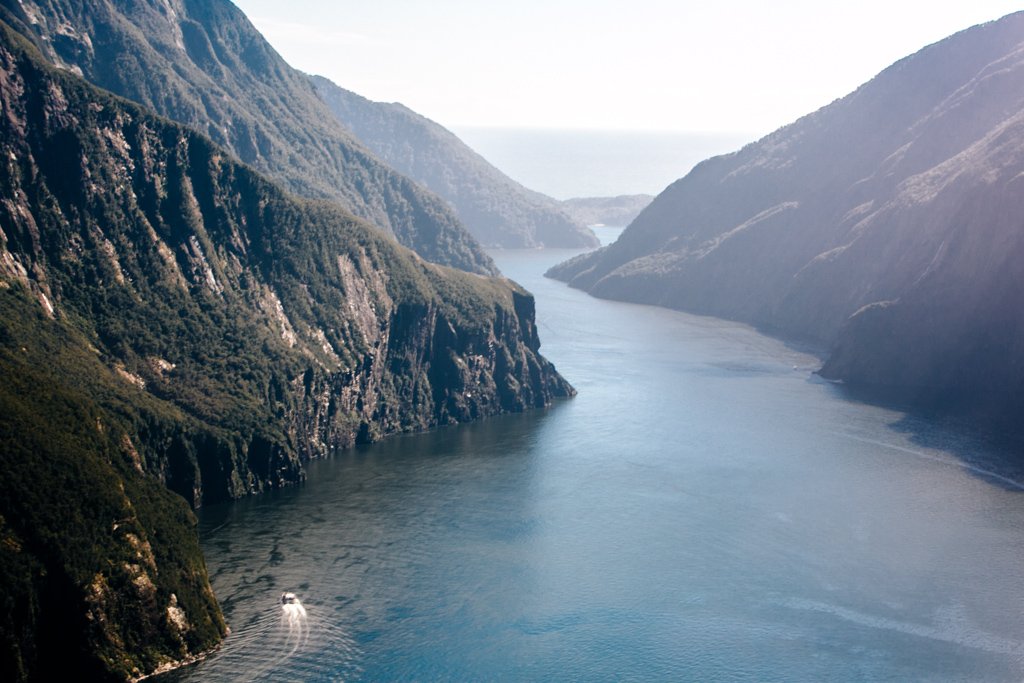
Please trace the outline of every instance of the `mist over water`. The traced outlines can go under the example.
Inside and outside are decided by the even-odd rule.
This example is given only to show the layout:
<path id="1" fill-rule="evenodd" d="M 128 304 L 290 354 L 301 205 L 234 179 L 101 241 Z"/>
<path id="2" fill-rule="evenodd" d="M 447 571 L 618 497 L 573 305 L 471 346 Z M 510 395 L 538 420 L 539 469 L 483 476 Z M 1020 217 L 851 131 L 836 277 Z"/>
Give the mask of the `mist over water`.
<path id="1" fill-rule="evenodd" d="M 561 200 L 577 197 L 600 197 L 627 194 L 658 194 L 670 184 L 688 173 L 694 165 L 709 157 L 735 151 L 754 139 L 753 134 L 699 133 L 581 130 L 562 130 L 459 127 L 453 131 L 468 145 L 507 175 L 531 189 Z"/>
<path id="2" fill-rule="evenodd" d="M 597 299 L 540 276 L 572 251 L 494 252 L 500 268 L 536 294 L 543 351 L 579 389 L 579 396 L 554 407 L 357 448 L 310 466 L 307 485 L 203 510 L 199 527 L 213 582 L 233 631 L 222 651 L 174 680 L 401 680 L 1004 681 L 1024 679 L 1024 493 L 1010 454 L 962 428 L 855 402 L 812 375 L 819 358 L 733 323 Z M 282 617 L 281 592 L 294 592 L 307 612 L 302 629 Z"/>

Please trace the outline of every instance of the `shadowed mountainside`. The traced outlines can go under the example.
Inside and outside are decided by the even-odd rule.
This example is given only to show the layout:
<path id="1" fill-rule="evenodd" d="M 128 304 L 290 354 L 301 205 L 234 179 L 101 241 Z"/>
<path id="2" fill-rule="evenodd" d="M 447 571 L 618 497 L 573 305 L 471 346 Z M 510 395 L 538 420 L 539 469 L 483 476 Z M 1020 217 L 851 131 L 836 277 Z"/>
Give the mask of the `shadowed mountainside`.
<path id="1" fill-rule="evenodd" d="M 549 274 L 599 296 L 660 305 L 751 322 L 768 330 L 829 345 L 832 352 L 821 374 L 853 384 L 886 388 L 916 401 L 949 402 L 1011 421 L 1020 414 L 1024 369 L 1024 310 L 1020 305 L 1024 282 L 1024 199 L 1024 14 L 1019 13 L 956 34 L 894 64 L 853 93 L 735 153 L 709 159 L 660 194 L 614 244 L 555 267 Z"/>
<path id="2" fill-rule="evenodd" d="M 428 260 L 474 272 L 495 274 L 494 265 L 444 202 L 380 161 L 337 122 L 303 74 L 289 67 L 235 6 L 226 0 L 152 0 L 124 3 L 109 0 L 2 0 L 0 17 L 31 40 L 49 61 L 83 76 L 89 81 L 203 133 L 256 170 L 280 181 L 288 190 L 310 198 L 331 199 L 387 231 Z"/>
<path id="3" fill-rule="evenodd" d="M 374 102 L 342 88 L 322 77 L 310 76 L 311 81 L 338 120 L 364 144 L 386 162 L 450 202 L 466 226 L 480 242 L 489 247 L 521 248 L 542 246 L 567 248 L 597 246 L 598 241 L 585 224 L 567 215 L 558 201 L 528 189 L 509 178 L 466 145 L 450 131 L 400 104 Z"/>

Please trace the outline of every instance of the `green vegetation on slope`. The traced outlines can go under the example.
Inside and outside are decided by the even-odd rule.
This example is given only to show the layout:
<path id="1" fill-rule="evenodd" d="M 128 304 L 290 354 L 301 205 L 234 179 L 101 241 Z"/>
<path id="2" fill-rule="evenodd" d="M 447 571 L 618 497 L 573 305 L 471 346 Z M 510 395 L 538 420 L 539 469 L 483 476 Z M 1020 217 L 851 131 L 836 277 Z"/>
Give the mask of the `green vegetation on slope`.
<path id="1" fill-rule="evenodd" d="M 340 87 L 324 77 L 310 76 L 311 83 L 340 122 L 364 144 L 386 162 L 450 202 L 472 234 L 486 246 L 510 248 L 598 246 L 598 241 L 585 224 L 568 215 L 558 201 L 522 186 L 502 173 L 445 128 L 399 104 L 373 102 Z"/>
<path id="2" fill-rule="evenodd" d="M 443 201 L 388 167 L 354 139 L 334 118 L 302 74 L 289 67 L 229 0 L 171 0 L 159 3 L 140 2 L 122 3 L 105 0 L 3 0 L 0 4 L 0 18 L 31 40 L 49 61 L 84 76 L 89 81 L 202 133 L 246 163 L 302 196 L 332 200 L 391 233 L 427 260 L 479 273 L 496 273 L 492 262 Z"/>
<path id="3" fill-rule="evenodd" d="M 327 203 L 299 202 L 230 158 L 208 141 L 111 96 L 88 89 L 75 78 L 48 70 L 22 51 L 4 55 L 11 117 L 0 123 L 8 163 L 0 171 L 0 189 L 9 200 L 3 205 L 7 275 L 22 281 L 59 314 L 78 320 L 111 365 L 156 396 L 173 402 L 210 427 L 231 432 L 205 449 L 217 452 L 206 487 L 199 457 L 187 447 L 169 449 L 192 464 L 162 461 L 157 469 L 189 500 L 224 498 L 297 479 L 297 457 L 321 455 L 362 435 L 366 438 L 547 402 L 546 382 L 527 381 L 530 362 L 542 362 L 541 378 L 556 377 L 520 336 L 532 321 L 515 317 L 515 299 L 526 296 L 511 284 L 445 270 L 417 258 L 374 229 Z M 493 382 L 499 349 L 522 358 L 511 365 L 514 382 L 541 391 L 521 404 L 466 406 L 451 386 L 431 386 L 429 376 L 400 377 L 388 370 L 389 355 L 414 355 L 418 366 L 451 361 L 447 344 L 459 344 L 455 356 L 485 357 L 487 382 Z M 460 332 L 444 344 L 427 335 L 437 324 Z M 394 384 L 411 382 L 418 390 L 396 401 Z M 298 423 L 314 413 L 316 438 Z M 390 326 L 410 316 L 418 317 L 393 334 Z M 497 331 L 498 322 L 509 317 L 516 325 Z M 472 402 L 487 401 L 488 392 L 477 392 Z"/>
<path id="4" fill-rule="evenodd" d="M 182 418 L 178 410 L 136 393 L 103 364 L 79 331 L 49 317 L 19 284 L 0 287 L 0 469 L 0 668 L 3 680 L 63 680 L 72 675 L 79 680 L 123 680 L 209 649 L 221 639 L 226 629 L 207 579 L 206 570 L 194 530 L 195 519 L 183 500 L 143 473 L 135 437 L 138 421 L 163 422 Z"/>
<path id="5" fill-rule="evenodd" d="M 546 405 L 573 390 L 540 355 L 531 296 L 513 283 L 431 264 L 333 203 L 295 199 L 199 135 L 44 63 L 28 43 L 0 24 L 0 296 L 3 302 L 0 330 L 0 457 L 3 467 L 0 536 L 5 612 L 0 666 L 12 679 L 52 678 L 67 665 L 89 678 L 119 680 L 195 654 L 216 642 L 224 629 L 206 581 L 188 506 L 161 487 L 160 481 L 195 506 L 301 481 L 303 460 L 381 436 Z M 54 649 L 65 645 L 74 651 L 62 660 Z"/>

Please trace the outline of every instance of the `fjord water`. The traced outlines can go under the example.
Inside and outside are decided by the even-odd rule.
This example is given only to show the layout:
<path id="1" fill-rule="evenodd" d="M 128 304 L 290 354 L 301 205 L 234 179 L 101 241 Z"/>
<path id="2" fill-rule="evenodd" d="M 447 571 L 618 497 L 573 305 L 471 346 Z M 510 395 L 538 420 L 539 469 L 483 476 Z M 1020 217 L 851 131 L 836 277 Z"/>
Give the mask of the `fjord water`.
<path id="1" fill-rule="evenodd" d="M 212 579 L 233 632 L 219 653 L 172 678 L 193 680 L 706 681 L 998 681 L 1024 678 L 1024 493 L 1009 452 L 959 428 L 856 402 L 811 374 L 819 359 L 735 323 L 598 300 L 540 276 L 546 268 L 571 254 L 564 251 L 494 252 L 501 270 L 535 292 L 544 352 L 579 389 L 579 396 L 549 409 L 393 439 L 311 464 L 306 485 L 201 511 L 200 531 Z M 279 595 L 293 590 L 306 606 L 301 624 L 283 618 Z"/>

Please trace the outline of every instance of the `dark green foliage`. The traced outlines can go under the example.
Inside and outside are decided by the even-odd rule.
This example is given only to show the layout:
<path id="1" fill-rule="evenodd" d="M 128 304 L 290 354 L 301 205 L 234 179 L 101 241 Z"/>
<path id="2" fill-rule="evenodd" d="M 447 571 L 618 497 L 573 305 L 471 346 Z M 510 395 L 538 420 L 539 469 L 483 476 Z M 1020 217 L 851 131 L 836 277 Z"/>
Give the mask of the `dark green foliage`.
<path id="1" fill-rule="evenodd" d="M 121 680 L 214 646 L 226 630 L 210 588 L 194 528 L 195 520 L 184 501 L 141 473 L 132 439 L 132 419 L 145 419 L 150 409 L 174 416 L 175 410 L 137 397 L 102 364 L 78 331 L 50 319 L 19 285 L 0 290 L 0 469 L 0 605 L 0 658 L 5 680 L 61 680 L 71 675 L 80 680 Z M 185 613 L 188 625 L 184 631 L 168 624 L 167 608 L 174 601 Z"/>
<path id="2" fill-rule="evenodd" d="M 25 107 L 7 130 L 8 147 L 21 161 L 0 176 L 9 196 L 25 195 L 24 213 L 8 207 L 9 250 L 28 272 L 44 274 L 31 279 L 32 287 L 90 334 L 104 358 L 155 396 L 170 401 L 211 430 L 202 442 L 215 456 L 203 458 L 195 447 L 163 437 L 172 444 L 146 464 L 191 501 L 219 499 L 297 479 L 297 454 L 316 455 L 293 423 L 309 396 L 294 392 L 295 379 L 311 371 L 321 382 L 339 371 L 352 382 L 372 364 L 390 322 L 387 309 L 399 304 L 418 307 L 429 320 L 442 319 L 486 337 L 496 310 L 512 303 L 509 284 L 437 268 L 412 256 L 374 229 L 325 202 L 298 202 L 248 169 L 234 163 L 207 140 L 150 116 L 125 102 L 87 90 L 74 79 L 48 71 L 24 56 L 10 55 L 25 77 L 23 94 L 10 102 Z M 266 477 L 248 471 L 247 454 L 258 436 L 277 462 Z M 217 461 L 213 486 L 203 488 L 202 475 L 167 454 L 190 461 L 194 470 Z M 390 376 L 376 382 L 380 400 L 388 399 Z M 342 446 L 348 438 L 335 433 L 331 440 Z M 350 265 L 347 276 L 340 271 L 339 259 Z M 24 137 L 16 129 L 22 120 L 28 128 Z M 50 126 L 32 127 L 34 121 L 50 121 Z M 368 407 L 364 419 L 377 419 Z M 417 428 L 434 422 L 415 420 Z M 363 315 L 352 315 L 356 302 Z M 195 491 L 181 488 L 194 481 Z"/>
<path id="3" fill-rule="evenodd" d="M 123 3 L 106 0 L 3 0 L 0 4 L 0 17 L 35 43 L 50 62 L 77 68 L 87 80 L 199 131 L 259 171 L 277 179 L 291 191 L 307 197 L 330 199 L 397 236 L 398 240 L 431 261 L 481 273 L 496 273 L 492 262 L 443 201 L 379 161 L 338 124 L 302 74 L 289 67 L 229 0 L 174 0 L 164 3 L 135 2 Z"/>
<path id="4" fill-rule="evenodd" d="M 0 667 L 13 680 L 59 677 L 53 666 L 73 666 L 85 679 L 122 679 L 195 654 L 216 642 L 224 628 L 205 577 L 188 506 L 242 496 L 302 480 L 302 461 L 381 436 L 545 405 L 573 390 L 539 354 L 531 297 L 512 283 L 430 264 L 373 227 L 325 201 L 297 200 L 201 136 L 43 63 L 30 45 L 0 24 L 0 430 L 0 579 L 0 604 L 5 606 Z M 71 653 L 54 657 L 58 645 Z"/>

